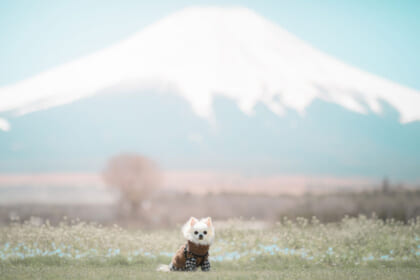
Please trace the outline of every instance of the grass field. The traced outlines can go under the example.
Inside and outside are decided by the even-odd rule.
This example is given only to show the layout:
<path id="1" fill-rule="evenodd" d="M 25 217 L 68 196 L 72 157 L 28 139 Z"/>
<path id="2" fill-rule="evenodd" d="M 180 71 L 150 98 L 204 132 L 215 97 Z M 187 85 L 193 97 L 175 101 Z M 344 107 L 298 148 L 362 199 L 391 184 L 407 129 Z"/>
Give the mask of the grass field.
<path id="1" fill-rule="evenodd" d="M 358 218 L 345 218 L 340 223 L 322 224 L 315 219 L 310 220 L 299 219 L 295 222 L 287 220 L 268 226 L 262 226 L 258 222 L 237 220 L 216 223 L 216 240 L 210 251 L 212 269 L 210 273 L 197 272 L 193 273 L 161 273 L 154 271 L 160 263 L 168 264 L 174 251 L 184 242 L 178 230 L 155 230 L 151 231 L 127 230 L 117 227 L 106 227 L 74 221 L 70 222 L 65 221 L 58 226 L 38 225 L 28 222 L 21 224 L 16 223 L 0 229 L 0 279 L 187 279 L 197 278 L 204 279 L 420 279 L 420 217 L 406 224 L 390 220 L 386 222 L 374 218 L 368 219 L 362 216 Z"/>

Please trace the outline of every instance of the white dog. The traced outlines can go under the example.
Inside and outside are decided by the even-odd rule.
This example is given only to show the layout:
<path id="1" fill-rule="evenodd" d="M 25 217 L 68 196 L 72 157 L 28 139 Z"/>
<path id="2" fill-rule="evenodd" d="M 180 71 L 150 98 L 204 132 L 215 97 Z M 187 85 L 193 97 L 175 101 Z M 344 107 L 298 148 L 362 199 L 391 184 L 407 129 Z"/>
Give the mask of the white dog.
<path id="1" fill-rule="evenodd" d="M 158 271 L 194 271 L 200 266 L 202 271 L 210 271 L 210 263 L 208 258 L 209 254 L 208 255 L 209 248 L 213 241 L 215 236 L 214 228 L 210 217 L 199 220 L 193 217 L 192 216 L 183 227 L 182 232 L 187 242 L 178 249 L 170 264 L 168 265 L 161 265 L 158 269 Z"/>

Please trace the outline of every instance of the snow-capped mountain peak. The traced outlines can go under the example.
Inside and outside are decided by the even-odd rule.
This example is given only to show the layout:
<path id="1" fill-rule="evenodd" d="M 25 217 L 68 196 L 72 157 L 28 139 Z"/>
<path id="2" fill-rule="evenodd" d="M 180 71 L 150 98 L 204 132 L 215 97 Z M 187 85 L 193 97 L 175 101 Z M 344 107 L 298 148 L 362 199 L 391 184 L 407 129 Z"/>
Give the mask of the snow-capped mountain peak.
<path id="1" fill-rule="evenodd" d="M 285 108 L 290 108 L 302 113 L 315 98 L 338 104 L 350 110 L 361 113 L 381 111 L 380 100 L 391 104 L 400 114 L 400 121 L 404 123 L 420 119 L 420 95 L 419 91 L 402 86 L 345 64 L 313 48 L 278 26 L 246 8 L 230 7 L 194 7 L 179 11 L 149 26 L 125 40 L 105 49 L 21 81 L 0 88 L 0 112 L 10 111 L 21 114 L 65 104 L 112 88 L 115 92 L 124 87 L 143 89 L 151 88 L 171 91 L 185 98 L 191 105 L 196 114 L 205 118 L 212 118 L 212 101 L 215 95 L 222 95 L 235 101 L 244 113 L 251 114 L 255 105 L 260 102 L 277 114 L 282 114 Z M 2 129 L 8 125 L 0 125 Z"/>

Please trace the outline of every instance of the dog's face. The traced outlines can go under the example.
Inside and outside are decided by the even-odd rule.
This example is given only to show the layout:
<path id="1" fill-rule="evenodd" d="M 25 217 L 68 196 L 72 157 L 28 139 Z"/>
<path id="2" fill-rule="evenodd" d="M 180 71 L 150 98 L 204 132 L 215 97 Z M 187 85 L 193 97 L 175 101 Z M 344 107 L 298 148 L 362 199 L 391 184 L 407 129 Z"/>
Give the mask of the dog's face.
<path id="1" fill-rule="evenodd" d="M 183 227 L 182 231 L 186 239 L 196 244 L 205 245 L 211 245 L 213 241 L 215 234 L 213 225 L 210 217 L 199 220 L 193 217 L 191 217 L 187 223 Z"/>

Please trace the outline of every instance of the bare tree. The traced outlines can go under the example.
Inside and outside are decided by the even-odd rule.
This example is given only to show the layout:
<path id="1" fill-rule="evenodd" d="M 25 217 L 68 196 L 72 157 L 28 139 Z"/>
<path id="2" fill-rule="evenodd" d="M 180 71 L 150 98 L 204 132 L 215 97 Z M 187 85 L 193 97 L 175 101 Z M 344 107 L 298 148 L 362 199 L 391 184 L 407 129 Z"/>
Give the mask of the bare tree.
<path id="1" fill-rule="evenodd" d="M 160 186 L 161 177 L 160 172 L 155 162 L 143 156 L 132 154 L 122 154 L 113 157 L 109 160 L 103 174 L 104 182 L 109 186 L 118 189 L 121 194 L 121 202 L 129 206 L 132 215 L 138 214 L 142 201 L 148 198 L 152 192 Z"/>
<path id="2" fill-rule="evenodd" d="M 382 182 L 382 192 L 385 193 L 389 193 L 390 191 L 390 182 L 388 178 L 386 177 L 385 176 Z"/>

